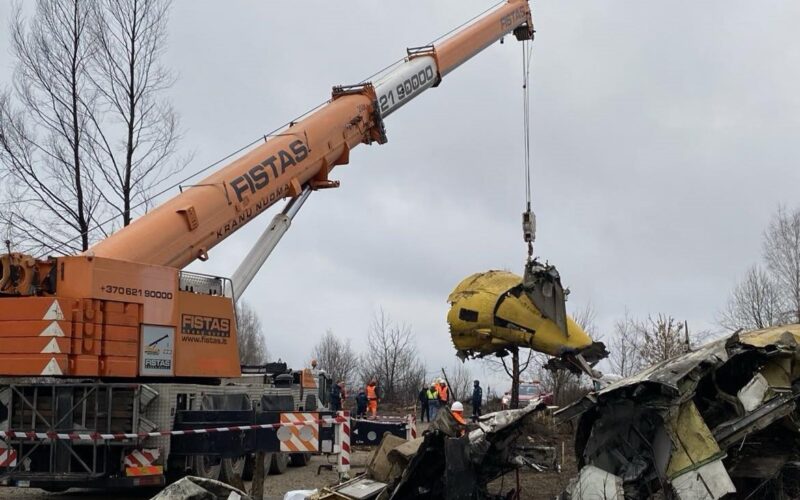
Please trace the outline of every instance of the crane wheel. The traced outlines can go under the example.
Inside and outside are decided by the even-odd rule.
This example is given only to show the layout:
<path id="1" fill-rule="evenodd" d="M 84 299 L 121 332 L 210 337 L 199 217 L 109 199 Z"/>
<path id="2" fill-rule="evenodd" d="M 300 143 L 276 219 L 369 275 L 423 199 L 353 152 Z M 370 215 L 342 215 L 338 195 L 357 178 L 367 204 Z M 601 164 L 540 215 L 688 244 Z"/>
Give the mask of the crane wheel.
<path id="1" fill-rule="evenodd" d="M 299 467 L 306 466 L 309 462 L 311 457 L 309 453 L 295 453 L 290 455 L 291 462 L 290 465 L 294 467 Z"/>
<path id="2" fill-rule="evenodd" d="M 244 455 L 236 458 L 227 458 L 222 460 L 222 481 L 233 486 L 237 486 L 237 481 L 243 481 L 246 467 L 245 468 L 248 456 Z"/>
<path id="3" fill-rule="evenodd" d="M 219 480 L 222 467 L 222 461 L 220 457 L 206 455 L 194 457 L 193 464 L 193 471 L 196 476 L 208 479 Z"/>
<path id="4" fill-rule="evenodd" d="M 288 454 L 284 453 L 274 453 L 270 469 L 270 473 L 274 475 L 278 475 L 282 474 L 287 470 L 290 458 Z"/>

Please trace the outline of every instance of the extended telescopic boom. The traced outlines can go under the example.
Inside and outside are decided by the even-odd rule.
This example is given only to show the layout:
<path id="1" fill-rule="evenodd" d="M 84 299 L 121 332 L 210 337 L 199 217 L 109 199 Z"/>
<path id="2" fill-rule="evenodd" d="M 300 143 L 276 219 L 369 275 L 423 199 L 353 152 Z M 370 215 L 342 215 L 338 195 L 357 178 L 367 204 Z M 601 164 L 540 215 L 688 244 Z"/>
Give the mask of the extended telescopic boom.
<path id="1" fill-rule="evenodd" d="M 334 87 L 332 100 L 241 157 L 89 249 L 86 254 L 133 262 L 183 268 L 196 259 L 206 260 L 209 250 L 276 202 L 287 197 L 297 198 L 306 187 L 318 189 L 338 186 L 338 182 L 329 180 L 329 173 L 334 166 L 348 163 L 351 149 L 361 143 L 386 142 L 383 119 L 429 88 L 438 85 L 443 77 L 488 46 L 512 32 L 521 40 L 530 39 L 534 31 L 528 0 L 508 0 L 437 44 L 409 49 L 407 58 L 375 81 L 357 85 Z"/>

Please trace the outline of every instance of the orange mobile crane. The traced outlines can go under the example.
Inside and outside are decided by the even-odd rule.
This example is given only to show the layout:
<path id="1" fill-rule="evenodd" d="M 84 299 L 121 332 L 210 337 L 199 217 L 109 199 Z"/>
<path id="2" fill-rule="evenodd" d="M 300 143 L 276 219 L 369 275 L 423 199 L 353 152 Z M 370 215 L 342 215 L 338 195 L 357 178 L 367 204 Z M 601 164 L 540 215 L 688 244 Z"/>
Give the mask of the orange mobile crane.
<path id="1" fill-rule="evenodd" d="M 16 462 L 0 462 L 0 483 L 57 488 L 72 486 L 144 484 L 142 476 L 126 477 L 126 464 L 131 452 L 146 450 L 160 468 L 156 485 L 168 467 L 214 477 L 212 457 L 236 458 L 255 448 L 274 446 L 274 438 L 245 446 L 234 439 L 204 445 L 183 436 L 101 441 L 86 438 L 93 433 L 153 430 L 168 431 L 210 416 L 192 411 L 242 410 L 241 419 L 258 418 L 258 406 L 233 396 L 259 397 L 265 386 L 242 376 L 237 348 L 234 294 L 240 295 L 311 191 L 339 186 L 329 175 L 334 166 L 350 163 L 350 152 L 356 145 L 387 142 L 384 119 L 427 89 L 439 85 L 443 77 L 493 43 L 512 33 L 521 41 L 533 38 L 532 16 L 527 0 L 506 0 L 437 43 L 408 49 L 406 57 L 371 81 L 355 85 L 335 86 L 330 100 L 237 159 L 79 255 L 40 259 L 17 253 L 0 255 L 0 452 L 15 452 Z M 274 221 L 232 280 L 181 271 L 191 262 L 208 259 L 212 248 L 284 197 L 293 201 Z M 77 432 L 84 436 L 63 443 L 57 439 L 31 440 L 12 438 L 12 431 Z M 217 425 L 230 422 L 214 417 Z"/>

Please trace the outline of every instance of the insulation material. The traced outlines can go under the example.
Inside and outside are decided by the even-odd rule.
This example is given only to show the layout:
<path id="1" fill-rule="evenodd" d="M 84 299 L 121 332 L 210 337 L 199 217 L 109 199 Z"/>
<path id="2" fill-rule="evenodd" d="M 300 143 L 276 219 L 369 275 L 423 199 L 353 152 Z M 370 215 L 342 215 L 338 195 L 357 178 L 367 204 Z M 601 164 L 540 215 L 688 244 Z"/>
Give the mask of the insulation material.
<path id="1" fill-rule="evenodd" d="M 752 378 L 749 383 L 738 392 L 737 396 L 746 412 L 750 412 L 758 408 L 765 399 L 766 394 L 769 389 L 769 384 L 766 378 L 762 374 L 758 374 Z"/>
<path id="2" fill-rule="evenodd" d="M 589 465 L 582 469 L 576 481 L 568 488 L 571 500 L 594 500 L 598 499 L 609 500 L 624 500 L 624 495 L 621 478 L 605 471 L 597 467 Z"/>

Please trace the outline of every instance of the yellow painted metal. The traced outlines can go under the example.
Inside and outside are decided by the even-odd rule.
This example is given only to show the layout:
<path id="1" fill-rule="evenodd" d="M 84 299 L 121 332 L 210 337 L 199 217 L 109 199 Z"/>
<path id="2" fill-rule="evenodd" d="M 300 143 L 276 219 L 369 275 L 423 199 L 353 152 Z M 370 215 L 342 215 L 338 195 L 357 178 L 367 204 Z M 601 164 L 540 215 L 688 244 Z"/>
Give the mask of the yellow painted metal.
<path id="1" fill-rule="evenodd" d="M 451 337 L 455 347 L 463 355 L 486 355 L 500 352 L 513 346 L 526 347 L 554 356 L 579 351 L 591 345 L 592 340 L 581 327 L 570 318 L 567 319 L 567 335 L 563 333 L 554 322 L 544 317 L 524 292 L 521 277 L 510 272 L 493 270 L 471 275 L 460 283 L 449 296 L 448 301 L 451 305 L 448 315 Z"/>
<path id="2" fill-rule="evenodd" d="M 667 430 L 672 441 L 672 452 L 667 470 L 667 477 L 672 478 L 701 465 L 720 458 L 723 454 L 720 449 L 710 430 L 693 402 L 689 400 L 681 405 L 677 413 L 672 414 L 667 424 Z"/>
<path id="3" fill-rule="evenodd" d="M 791 345 L 792 341 L 800 345 L 800 324 L 791 324 L 746 332 L 740 334 L 740 342 L 756 347 L 764 347 L 771 344 L 782 343 Z"/>

